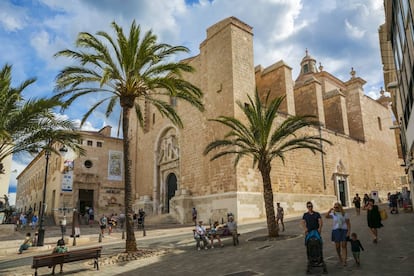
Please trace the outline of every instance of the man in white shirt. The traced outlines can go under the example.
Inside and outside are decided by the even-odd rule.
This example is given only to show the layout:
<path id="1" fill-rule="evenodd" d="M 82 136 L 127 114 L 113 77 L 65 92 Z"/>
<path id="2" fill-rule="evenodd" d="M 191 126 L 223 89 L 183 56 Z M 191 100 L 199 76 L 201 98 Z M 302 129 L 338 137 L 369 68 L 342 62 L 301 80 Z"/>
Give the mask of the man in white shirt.
<path id="1" fill-rule="evenodd" d="M 208 241 L 206 236 L 207 234 L 206 228 L 202 225 L 203 223 L 203 221 L 199 221 L 197 226 L 196 226 L 194 234 L 194 238 L 196 239 L 197 245 L 196 243 L 197 250 L 200 250 L 200 242 L 202 239 L 205 250 L 207 250 Z"/>

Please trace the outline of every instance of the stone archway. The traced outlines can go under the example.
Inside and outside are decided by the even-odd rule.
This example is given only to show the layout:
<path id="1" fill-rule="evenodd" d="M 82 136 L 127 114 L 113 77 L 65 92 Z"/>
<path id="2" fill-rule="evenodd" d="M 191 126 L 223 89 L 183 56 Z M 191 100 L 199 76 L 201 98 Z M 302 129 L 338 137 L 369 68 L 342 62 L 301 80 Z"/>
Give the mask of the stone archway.
<path id="1" fill-rule="evenodd" d="M 179 188 L 179 165 L 180 155 L 177 131 L 174 127 L 169 127 L 162 132 L 158 140 L 156 152 L 157 161 L 156 168 L 156 173 L 157 177 L 154 186 L 154 210 L 157 210 L 158 214 L 166 213 L 170 212 L 170 200 L 175 195 L 175 191 Z"/>

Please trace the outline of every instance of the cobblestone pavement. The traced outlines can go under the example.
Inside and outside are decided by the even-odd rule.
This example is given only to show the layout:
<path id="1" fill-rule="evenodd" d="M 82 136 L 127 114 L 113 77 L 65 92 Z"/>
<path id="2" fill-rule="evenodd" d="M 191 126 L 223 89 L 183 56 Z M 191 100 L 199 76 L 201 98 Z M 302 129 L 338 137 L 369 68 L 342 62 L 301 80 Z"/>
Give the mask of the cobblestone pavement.
<path id="1" fill-rule="evenodd" d="M 306 255 L 302 233 L 299 223 L 299 218 L 290 218 L 286 223 L 286 231 L 281 233 L 281 239 L 271 241 L 259 239 L 267 234 L 264 222 L 244 225 L 239 226 L 241 234 L 240 246 L 233 246 L 230 238 L 224 241 L 225 247 L 197 251 L 191 233 L 192 226 L 166 229 L 155 229 L 147 231 L 147 236 L 142 238 L 142 232 L 135 232 L 140 248 L 148 247 L 168 250 L 167 254 L 126 262 L 104 265 L 100 267 L 99 275 L 232 275 L 236 276 L 263 275 L 305 275 L 306 265 Z M 324 255 L 330 275 L 414 275 L 414 213 L 407 213 L 401 212 L 397 215 L 389 215 L 387 220 L 383 222 L 384 227 L 379 230 L 379 244 L 373 244 L 366 223 L 366 215 L 363 210 L 360 217 L 355 215 L 352 208 L 346 211 L 351 214 L 352 231 L 357 233 L 365 249 L 361 254 L 361 267 L 355 266 L 349 246 L 348 251 L 348 266 L 339 265 L 334 246 L 330 241 L 330 235 L 332 221 L 325 219 L 322 235 L 324 242 Z M 34 270 L 30 268 L 31 256 L 45 253 L 37 251 L 28 252 L 21 255 L 10 253 L 5 256 L 1 254 L 5 242 L 0 242 L 0 275 L 34 275 Z M 64 265 L 64 275 L 94 275 L 98 273 L 89 262 L 77 262 Z M 114 233 L 110 238 L 106 236 L 101 244 L 104 246 L 103 256 L 123 251 L 124 243 L 120 233 Z M 95 232 L 90 238 L 77 248 L 98 245 Z M 50 270 L 42 267 L 39 271 L 40 275 L 50 275 Z M 315 268 L 313 274 L 318 276 L 322 273 L 321 269 Z M 21 265 L 15 268 L 9 266 L 22 260 Z M 87 230 L 82 229 L 81 234 Z"/>

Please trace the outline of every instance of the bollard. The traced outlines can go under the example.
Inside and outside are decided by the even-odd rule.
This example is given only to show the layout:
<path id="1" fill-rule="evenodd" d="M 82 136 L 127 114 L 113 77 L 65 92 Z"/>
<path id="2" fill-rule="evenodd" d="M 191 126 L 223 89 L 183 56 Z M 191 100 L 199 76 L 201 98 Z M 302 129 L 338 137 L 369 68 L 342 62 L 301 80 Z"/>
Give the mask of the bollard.
<path id="1" fill-rule="evenodd" d="M 71 245 L 76 246 L 76 235 L 73 235 L 73 244 Z"/>
<path id="2" fill-rule="evenodd" d="M 143 236 L 146 236 L 146 231 L 144 225 L 143 228 Z"/>
<path id="3" fill-rule="evenodd" d="M 98 242 L 101 243 L 102 241 L 102 234 L 100 233 L 98 238 Z"/>
<path id="4" fill-rule="evenodd" d="M 125 238 L 125 233 L 123 229 L 122 231 L 122 240 L 126 239 Z"/>
<path id="5" fill-rule="evenodd" d="M 222 216 L 222 224 L 224 224 L 224 218 Z"/>

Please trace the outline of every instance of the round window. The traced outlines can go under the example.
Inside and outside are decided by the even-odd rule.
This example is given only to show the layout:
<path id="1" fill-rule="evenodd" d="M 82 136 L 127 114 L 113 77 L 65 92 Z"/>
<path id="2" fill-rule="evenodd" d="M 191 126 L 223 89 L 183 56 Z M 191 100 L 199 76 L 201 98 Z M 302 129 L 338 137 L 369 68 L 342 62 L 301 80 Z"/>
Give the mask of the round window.
<path id="1" fill-rule="evenodd" d="M 84 163 L 84 164 L 86 168 L 91 168 L 93 164 L 92 161 L 88 160 L 87 159 Z"/>

